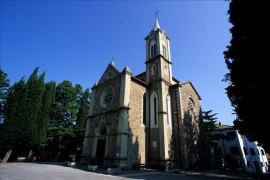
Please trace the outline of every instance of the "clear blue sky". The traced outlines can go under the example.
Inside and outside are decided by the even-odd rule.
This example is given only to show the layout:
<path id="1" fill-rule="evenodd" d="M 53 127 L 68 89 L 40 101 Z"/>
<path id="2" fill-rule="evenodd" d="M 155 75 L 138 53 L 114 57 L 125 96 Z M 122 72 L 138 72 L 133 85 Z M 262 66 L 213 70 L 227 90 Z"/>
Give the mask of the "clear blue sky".
<path id="1" fill-rule="evenodd" d="M 145 71 L 145 38 L 154 26 L 155 18 L 154 13 L 159 10 L 158 17 L 160 28 L 166 31 L 171 40 L 172 73 L 174 77 L 180 81 L 190 80 L 202 98 L 202 110 L 212 110 L 223 124 L 233 125 L 234 116 L 231 106 L 224 89 L 228 85 L 221 81 L 228 70 L 225 63 L 223 53 L 231 39 L 229 17 L 227 13 L 229 6 L 229 2 L 224 0 L 208 1 L 101 1 L 66 1 L 62 0 L 54 1 L 5 1 L 1 0 L 1 52 L 1 67 L 7 73 L 12 85 L 23 77 L 28 78 L 35 68 L 39 66 L 39 73 L 46 72 L 46 82 L 53 80 L 58 84 L 65 80 L 70 80 L 74 84 L 82 84 L 83 89 L 90 88 L 98 81 L 112 58 L 119 70 L 122 70 L 125 66 L 129 66 L 134 76 Z"/>

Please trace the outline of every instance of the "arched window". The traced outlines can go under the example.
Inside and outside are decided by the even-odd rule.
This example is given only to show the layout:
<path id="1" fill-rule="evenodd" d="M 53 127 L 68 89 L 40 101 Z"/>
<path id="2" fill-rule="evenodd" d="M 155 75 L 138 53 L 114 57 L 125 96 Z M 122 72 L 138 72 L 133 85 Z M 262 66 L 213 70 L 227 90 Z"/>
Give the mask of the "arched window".
<path id="1" fill-rule="evenodd" d="M 166 64 L 164 66 L 164 71 L 165 75 L 168 75 L 168 68 Z"/>
<path id="2" fill-rule="evenodd" d="M 192 98 L 189 98 L 188 101 L 188 106 L 189 114 L 195 117 L 196 113 L 195 115 L 195 107 L 196 109 L 195 104 Z"/>
<path id="3" fill-rule="evenodd" d="M 167 112 L 167 125 L 170 126 L 171 126 L 171 99 L 169 93 L 168 93 L 166 98 Z"/>
<path id="4" fill-rule="evenodd" d="M 150 44 L 150 58 L 154 57 L 156 54 L 156 48 L 157 50 L 156 45 L 156 41 L 154 40 L 152 40 Z"/>
<path id="5" fill-rule="evenodd" d="M 146 93 L 144 93 L 143 98 L 143 124 L 146 125 Z"/>
<path id="6" fill-rule="evenodd" d="M 105 127 L 103 127 L 100 132 L 100 135 L 106 135 L 107 133 L 107 131 Z"/>
<path id="7" fill-rule="evenodd" d="M 154 45 L 151 45 L 151 53 L 150 58 L 154 57 Z"/>
<path id="8" fill-rule="evenodd" d="M 154 56 L 158 55 L 157 54 L 157 48 L 155 43 L 154 45 Z"/>
<path id="9" fill-rule="evenodd" d="M 157 97 L 154 97 L 153 102 L 153 107 L 154 111 L 153 115 L 154 119 L 154 125 L 157 125 Z"/>
<path id="10" fill-rule="evenodd" d="M 156 73 L 156 66 L 153 64 L 151 67 L 151 75 L 155 75 Z"/>
<path id="11" fill-rule="evenodd" d="M 163 43 L 162 48 L 163 46 L 163 55 L 166 59 L 167 56 L 166 47 Z"/>
<path id="12" fill-rule="evenodd" d="M 151 111 L 151 126 L 157 126 L 158 124 L 158 104 L 157 95 L 154 91 L 151 96 L 151 105 L 150 103 Z"/>

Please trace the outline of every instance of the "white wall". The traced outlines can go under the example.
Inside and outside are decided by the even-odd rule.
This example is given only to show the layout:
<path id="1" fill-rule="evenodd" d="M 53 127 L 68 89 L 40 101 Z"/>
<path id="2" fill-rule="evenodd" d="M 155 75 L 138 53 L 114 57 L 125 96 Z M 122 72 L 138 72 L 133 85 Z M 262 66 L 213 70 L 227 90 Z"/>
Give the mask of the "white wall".
<path id="1" fill-rule="evenodd" d="M 241 161 L 243 170 L 248 172 L 252 172 L 256 173 L 256 171 L 262 172 L 264 173 L 268 172 L 268 163 L 264 149 L 260 146 L 258 144 L 256 141 L 250 142 L 244 135 L 240 135 L 237 130 L 233 129 L 233 127 L 230 128 L 221 129 L 217 129 L 214 133 L 220 133 L 226 135 L 227 135 L 227 132 L 235 132 L 236 136 L 237 137 L 233 140 L 229 141 L 224 140 L 223 142 L 222 140 L 216 141 L 218 143 L 218 147 L 220 147 L 222 153 L 225 154 L 231 154 L 238 158 Z M 231 147 L 237 147 L 239 150 L 239 154 L 231 152 Z M 255 155 L 252 155 L 249 148 L 253 148 L 255 152 Z M 244 151 L 244 150 L 244 146 L 246 149 L 246 155 Z"/>

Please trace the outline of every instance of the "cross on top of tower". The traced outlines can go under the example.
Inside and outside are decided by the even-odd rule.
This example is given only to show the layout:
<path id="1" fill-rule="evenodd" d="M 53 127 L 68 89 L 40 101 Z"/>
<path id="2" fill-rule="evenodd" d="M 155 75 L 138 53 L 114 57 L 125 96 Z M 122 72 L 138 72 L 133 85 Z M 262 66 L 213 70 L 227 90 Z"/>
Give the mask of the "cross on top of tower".
<path id="1" fill-rule="evenodd" d="M 154 14 L 156 17 L 157 19 L 157 15 L 159 11 L 156 11 Z"/>
<path id="2" fill-rule="evenodd" d="M 158 11 L 155 11 L 157 12 L 153 14 L 156 16 L 156 18 L 153 30 L 156 31 L 157 29 L 161 29 L 160 28 L 158 21 L 158 18 L 157 18 Z"/>

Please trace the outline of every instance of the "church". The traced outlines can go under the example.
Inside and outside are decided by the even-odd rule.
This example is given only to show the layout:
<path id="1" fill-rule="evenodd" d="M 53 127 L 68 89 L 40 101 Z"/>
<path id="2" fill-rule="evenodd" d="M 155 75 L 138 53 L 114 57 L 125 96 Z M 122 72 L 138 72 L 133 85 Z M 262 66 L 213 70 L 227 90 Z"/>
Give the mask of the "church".
<path id="1" fill-rule="evenodd" d="M 203 156 L 203 138 L 200 96 L 190 81 L 181 82 L 174 77 L 172 73 L 172 64 L 170 50 L 170 39 L 164 30 L 161 30 L 157 17 L 153 28 L 145 38 L 146 46 L 145 60 L 140 61 L 145 63 L 145 71 L 137 75 L 133 75 L 131 69 L 127 66 L 121 71 L 118 70 L 114 62 L 109 63 L 99 81 L 92 86 L 91 102 L 87 118 L 85 135 L 81 158 L 82 163 L 89 163 L 94 161 L 100 167 L 108 167 L 113 163 L 117 163 L 122 168 L 133 168 L 136 164 L 150 168 L 162 169 L 167 170 L 173 167 L 186 168 L 198 166 L 200 162 L 200 157 Z"/>

